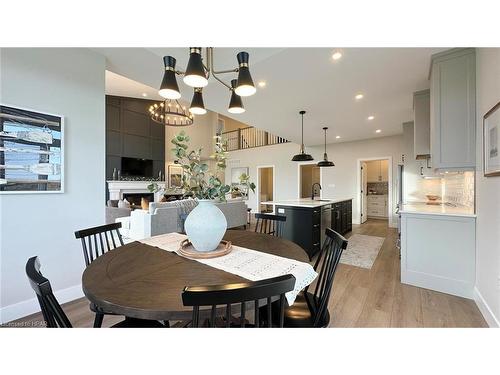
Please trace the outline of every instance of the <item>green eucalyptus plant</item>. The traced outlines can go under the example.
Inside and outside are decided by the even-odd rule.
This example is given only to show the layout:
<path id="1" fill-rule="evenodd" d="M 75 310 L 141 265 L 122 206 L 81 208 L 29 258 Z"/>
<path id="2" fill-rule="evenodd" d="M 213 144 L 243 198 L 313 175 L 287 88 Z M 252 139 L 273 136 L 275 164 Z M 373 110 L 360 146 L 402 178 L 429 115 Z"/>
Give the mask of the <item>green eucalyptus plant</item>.
<path id="1" fill-rule="evenodd" d="M 179 134 L 175 135 L 171 142 L 175 147 L 171 150 L 175 157 L 175 163 L 181 166 L 184 172 L 182 178 L 182 187 L 185 196 L 191 196 L 200 199 L 218 199 L 222 201 L 226 201 L 226 195 L 230 190 L 230 186 L 222 183 L 220 177 L 226 167 L 227 154 L 221 136 L 215 136 L 215 152 L 211 157 L 215 162 L 216 169 L 214 173 L 209 171 L 209 165 L 201 161 L 201 148 L 189 151 L 188 148 L 189 137 L 183 130 Z"/>

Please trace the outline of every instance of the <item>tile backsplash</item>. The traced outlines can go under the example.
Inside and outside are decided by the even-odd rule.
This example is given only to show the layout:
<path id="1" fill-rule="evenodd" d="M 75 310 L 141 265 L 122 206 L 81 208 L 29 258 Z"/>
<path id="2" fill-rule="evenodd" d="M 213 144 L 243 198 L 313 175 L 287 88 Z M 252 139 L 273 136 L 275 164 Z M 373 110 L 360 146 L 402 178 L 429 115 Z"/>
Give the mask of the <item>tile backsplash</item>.
<path id="1" fill-rule="evenodd" d="M 439 196 L 441 201 L 470 207 L 474 207 L 474 171 L 465 171 L 463 172 L 452 172 L 440 174 L 438 178 L 427 179 L 421 178 L 416 179 L 416 189 L 412 194 L 411 201 L 418 201 L 427 202 L 426 194 Z"/>
<path id="2" fill-rule="evenodd" d="M 474 207 L 474 172 L 470 171 L 444 174 L 443 181 L 443 189 L 442 191 L 443 201 L 471 207 Z"/>
<path id="3" fill-rule="evenodd" d="M 375 194 L 382 195 L 387 195 L 388 193 L 388 183 L 386 182 L 368 182 L 367 185 L 368 192 L 375 192 Z"/>

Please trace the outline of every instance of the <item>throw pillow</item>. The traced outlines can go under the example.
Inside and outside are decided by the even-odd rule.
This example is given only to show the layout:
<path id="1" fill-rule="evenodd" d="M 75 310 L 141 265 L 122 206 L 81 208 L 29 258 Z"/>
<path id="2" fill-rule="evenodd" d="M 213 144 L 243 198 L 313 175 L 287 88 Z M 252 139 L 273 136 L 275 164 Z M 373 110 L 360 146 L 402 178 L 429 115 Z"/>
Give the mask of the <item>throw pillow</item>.
<path id="1" fill-rule="evenodd" d="M 118 202 L 118 208 L 130 208 L 130 203 L 125 199 L 126 200 L 121 200 L 121 198 Z"/>

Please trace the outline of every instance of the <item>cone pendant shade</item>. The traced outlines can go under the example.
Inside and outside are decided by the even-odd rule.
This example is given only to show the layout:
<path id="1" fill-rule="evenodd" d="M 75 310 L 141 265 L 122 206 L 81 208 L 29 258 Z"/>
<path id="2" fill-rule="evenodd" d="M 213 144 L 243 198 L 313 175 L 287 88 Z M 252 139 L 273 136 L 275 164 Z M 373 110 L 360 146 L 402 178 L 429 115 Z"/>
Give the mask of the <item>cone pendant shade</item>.
<path id="1" fill-rule="evenodd" d="M 201 53 L 201 47 L 190 47 L 190 55 L 184 78 L 183 79 L 184 83 L 189 86 L 196 88 L 204 87 L 208 85 L 208 80 L 205 74 L 205 69 L 203 65 Z"/>
<path id="2" fill-rule="evenodd" d="M 175 70 L 176 60 L 173 56 L 164 56 L 163 60 L 164 60 L 165 71 L 159 92 L 159 95 L 163 97 L 163 98 L 175 100 L 180 98 L 181 96 L 177 82 Z"/>
<path id="3" fill-rule="evenodd" d="M 202 94 L 202 90 L 197 88 L 194 92 L 193 96 L 189 110 L 192 114 L 201 115 L 206 114 L 206 110 L 204 106 L 204 103 Z"/>
<path id="4" fill-rule="evenodd" d="M 232 81 L 231 79 L 231 86 L 232 88 L 231 93 L 230 104 L 229 102 L 228 112 L 236 114 L 239 114 L 245 112 L 245 109 L 243 105 L 241 97 L 235 93 L 235 88 L 237 83 L 237 79 L 233 79 Z"/>
<path id="5" fill-rule="evenodd" d="M 238 63 L 239 65 L 239 69 L 237 83 L 235 90 L 236 94 L 243 97 L 248 96 L 255 95 L 256 89 L 251 76 L 248 65 L 249 58 L 249 54 L 246 52 L 240 52 L 237 56 Z"/>

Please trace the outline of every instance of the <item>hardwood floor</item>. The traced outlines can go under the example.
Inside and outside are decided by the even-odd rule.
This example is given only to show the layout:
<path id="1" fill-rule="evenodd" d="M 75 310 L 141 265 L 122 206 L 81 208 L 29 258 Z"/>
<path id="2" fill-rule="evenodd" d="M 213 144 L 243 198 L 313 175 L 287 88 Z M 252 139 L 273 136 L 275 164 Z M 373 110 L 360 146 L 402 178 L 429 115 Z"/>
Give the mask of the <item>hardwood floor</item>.
<path id="1" fill-rule="evenodd" d="M 335 277 L 332 296 L 330 300 L 329 309 L 331 316 L 330 327 L 487 327 L 486 323 L 478 309 L 474 301 L 400 283 L 400 268 L 399 251 L 395 246 L 397 235 L 396 229 L 388 228 L 386 220 L 368 220 L 364 225 L 353 225 L 353 232 L 348 234 L 347 239 L 354 233 L 385 237 L 382 247 L 371 269 L 365 269 L 340 263 Z"/>
<path id="2" fill-rule="evenodd" d="M 388 227 L 386 220 L 369 220 L 363 225 L 353 225 L 353 231 L 345 237 L 349 238 L 354 233 L 385 237 L 383 245 L 371 269 L 365 269 L 340 263 L 335 278 L 329 308 L 331 318 L 329 327 L 488 327 L 474 301 L 400 283 L 400 263 L 398 250 L 395 246 L 397 231 Z M 89 309 L 87 300 L 83 298 L 63 305 L 64 310 L 75 327 L 92 327 L 94 316 Z M 35 314 L 16 321 L 10 326 L 39 326 L 41 315 Z M 102 327 L 109 327 L 123 318 L 114 316 L 105 316 Z M 247 230 L 253 230 L 252 224 Z"/>

